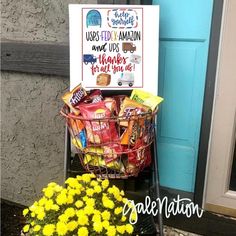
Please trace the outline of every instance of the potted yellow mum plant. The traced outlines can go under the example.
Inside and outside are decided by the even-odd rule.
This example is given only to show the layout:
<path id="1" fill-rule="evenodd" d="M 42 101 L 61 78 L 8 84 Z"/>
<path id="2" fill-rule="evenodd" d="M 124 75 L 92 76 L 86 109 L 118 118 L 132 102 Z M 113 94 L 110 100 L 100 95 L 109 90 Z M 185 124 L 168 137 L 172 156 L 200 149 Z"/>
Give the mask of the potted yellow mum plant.
<path id="1" fill-rule="evenodd" d="M 96 179 L 93 174 L 83 174 L 82 176 L 78 176 L 75 178 L 69 178 L 65 181 L 66 185 L 67 186 L 63 187 L 53 182 L 49 183 L 47 187 L 43 189 L 43 197 L 37 201 L 36 201 L 28 208 L 24 209 L 23 214 L 25 217 L 27 222 L 22 231 L 29 234 L 30 236 L 35 235 L 44 236 L 67 235 L 72 236 L 77 235 L 82 236 L 105 235 L 109 236 L 122 235 L 131 235 L 133 232 L 133 226 L 129 222 L 129 215 L 124 216 L 122 213 L 124 204 L 129 200 L 124 197 L 124 192 L 119 190 L 116 186 L 110 186 L 109 180 Z"/>

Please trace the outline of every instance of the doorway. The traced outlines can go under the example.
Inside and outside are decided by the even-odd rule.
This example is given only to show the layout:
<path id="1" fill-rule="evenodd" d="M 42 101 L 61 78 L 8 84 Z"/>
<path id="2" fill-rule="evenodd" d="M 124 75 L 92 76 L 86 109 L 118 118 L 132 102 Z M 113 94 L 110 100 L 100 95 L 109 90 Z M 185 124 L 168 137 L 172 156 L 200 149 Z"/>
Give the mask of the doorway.
<path id="1" fill-rule="evenodd" d="M 216 82 L 215 98 L 213 112 L 211 131 L 211 136 L 209 149 L 207 178 L 205 188 L 205 200 L 204 209 L 211 211 L 236 217 L 236 199 L 235 178 L 235 164 L 236 160 L 235 155 L 236 125 L 236 68 L 235 66 L 236 50 L 235 44 L 236 40 L 236 30 L 235 26 L 236 18 L 236 1 L 232 0 L 225 0 L 223 12 L 223 18 L 220 49 L 219 53 L 218 72 Z"/>

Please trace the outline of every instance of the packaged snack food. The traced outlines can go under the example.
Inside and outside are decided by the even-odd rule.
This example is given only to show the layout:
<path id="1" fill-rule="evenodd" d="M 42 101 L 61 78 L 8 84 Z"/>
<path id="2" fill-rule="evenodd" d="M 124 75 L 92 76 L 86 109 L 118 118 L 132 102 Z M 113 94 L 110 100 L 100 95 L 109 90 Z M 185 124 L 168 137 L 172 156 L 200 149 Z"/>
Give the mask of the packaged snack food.
<path id="1" fill-rule="evenodd" d="M 140 119 L 140 118 L 136 116 L 143 113 L 147 113 L 150 112 L 150 108 L 133 100 L 129 99 L 131 98 L 126 97 L 123 101 L 121 105 L 121 108 L 119 113 L 120 121 L 120 125 L 128 127 L 128 121 L 133 119 L 137 119 L 137 117 L 140 121 L 144 119 Z M 134 113 L 135 111 L 135 115 Z"/>
<path id="2" fill-rule="evenodd" d="M 128 126 L 123 134 L 122 133 L 121 140 L 121 144 L 124 145 L 135 145 L 137 139 L 139 139 L 142 135 L 142 129 L 140 123 L 136 120 L 133 119 L 129 121 Z"/>
<path id="3" fill-rule="evenodd" d="M 70 119 L 70 127 L 73 134 L 73 137 L 72 142 L 74 145 L 75 146 L 80 149 L 83 148 L 85 148 L 87 144 L 86 141 L 86 136 L 84 124 L 80 120 L 76 119 Z"/>
<path id="4" fill-rule="evenodd" d="M 127 96 L 125 95 L 113 95 L 115 96 L 111 96 L 114 98 L 116 102 L 117 112 L 117 116 L 119 114 L 121 105 L 123 101 Z"/>
<path id="5" fill-rule="evenodd" d="M 115 99 L 110 97 L 106 97 L 104 100 L 105 106 L 112 112 L 110 113 L 116 115 L 118 114 L 117 107 Z"/>
<path id="6" fill-rule="evenodd" d="M 84 103 L 88 104 L 89 103 L 96 103 L 102 101 L 103 99 L 102 95 L 101 90 L 97 89 L 93 90 L 83 99 L 83 100 L 81 104 Z"/>
<path id="7" fill-rule="evenodd" d="M 83 160 L 85 165 L 89 165 L 101 167 L 113 169 L 123 173 L 124 171 L 124 167 L 123 163 L 119 160 L 115 160 L 108 163 L 105 162 L 102 155 L 98 155 L 89 153 L 84 155 L 84 159 Z"/>
<path id="8" fill-rule="evenodd" d="M 122 153 L 123 149 L 123 147 L 118 143 L 113 143 L 106 146 L 103 146 L 105 161 L 107 163 L 108 163 L 120 157 Z"/>
<path id="9" fill-rule="evenodd" d="M 102 102 L 87 104 L 81 104 L 79 107 L 80 111 L 82 115 L 86 120 L 84 121 L 86 130 L 87 132 L 87 137 L 90 143 L 94 143 L 98 144 L 103 143 L 112 143 L 117 142 L 118 138 L 118 134 L 115 125 L 115 120 L 111 120 L 111 114 L 110 110 L 106 107 L 103 101 L 100 101 Z"/>
<path id="10" fill-rule="evenodd" d="M 148 166 L 151 162 L 151 158 L 150 145 L 145 147 L 144 147 L 142 142 L 140 139 L 136 142 L 135 146 L 131 149 L 134 151 L 128 152 L 127 157 L 128 155 L 128 163 L 136 166 L 140 168 L 142 168 Z M 129 148 L 128 150 L 130 150 Z"/>
<path id="11" fill-rule="evenodd" d="M 129 163 L 125 166 L 125 170 L 126 174 L 131 174 L 135 176 L 136 175 L 138 175 L 139 171 L 139 170 L 136 166 L 131 163 Z"/>
<path id="12" fill-rule="evenodd" d="M 83 99 L 87 94 L 84 88 L 80 84 L 77 86 L 71 91 L 66 92 L 62 97 L 62 99 L 70 108 L 73 113 L 77 115 L 79 114 L 79 111 L 75 108 Z"/>
<path id="13" fill-rule="evenodd" d="M 164 99 L 158 96 L 155 96 L 148 92 L 146 92 L 142 90 L 134 89 L 130 97 L 133 100 L 137 101 L 137 102 L 147 106 L 151 108 L 152 111 L 154 111 L 158 105 L 159 104 L 164 100 Z"/>

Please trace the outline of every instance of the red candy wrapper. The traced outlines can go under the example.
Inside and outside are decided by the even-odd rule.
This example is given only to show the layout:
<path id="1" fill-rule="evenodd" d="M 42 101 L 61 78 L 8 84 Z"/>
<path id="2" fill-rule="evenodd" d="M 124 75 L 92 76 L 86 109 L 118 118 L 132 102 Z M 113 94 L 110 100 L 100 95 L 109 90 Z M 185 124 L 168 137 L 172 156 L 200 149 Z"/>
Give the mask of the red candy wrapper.
<path id="1" fill-rule="evenodd" d="M 103 143 L 113 143 L 118 141 L 118 134 L 115 125 L 115 120 L 109 119 L 110 117 L 111 119 L 111 112 L 105 105 L 103 101 L 100 101 L 102 102 L 87 104 L 81 104 L 79 107 L 81 113 L 83 117 L 84 118 L 89 120 L 85 120 L 85 126 L 87 133 L 87 137 L 89 141 L 89 142 L 98 144 Z"/>

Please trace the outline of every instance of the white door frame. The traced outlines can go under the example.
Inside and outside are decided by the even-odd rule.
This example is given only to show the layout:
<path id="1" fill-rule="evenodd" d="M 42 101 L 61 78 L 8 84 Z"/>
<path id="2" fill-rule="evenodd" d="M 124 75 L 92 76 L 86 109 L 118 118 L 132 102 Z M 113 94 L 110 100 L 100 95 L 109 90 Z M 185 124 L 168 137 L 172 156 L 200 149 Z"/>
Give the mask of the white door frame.
<path id="1" fill-rule="evenodd" d="M 205 194 L 204 209 L 233 216 L 236 216 L 236 191 L 232 191 L 228 189 L 229 185 L 233 156 L 236 135 L 236 55 L 236 29 L 235 25 L 236 19 L 236 0 L 225 0 L 224 3 L 222 27 L 218 66 L 218 71 L 216 81 L 216 88 L 211 129 L 211 135 L 208 156 L 207 176 L 205 186 Z"/>

